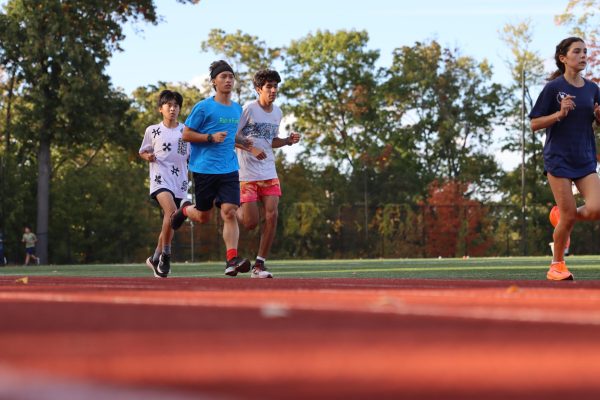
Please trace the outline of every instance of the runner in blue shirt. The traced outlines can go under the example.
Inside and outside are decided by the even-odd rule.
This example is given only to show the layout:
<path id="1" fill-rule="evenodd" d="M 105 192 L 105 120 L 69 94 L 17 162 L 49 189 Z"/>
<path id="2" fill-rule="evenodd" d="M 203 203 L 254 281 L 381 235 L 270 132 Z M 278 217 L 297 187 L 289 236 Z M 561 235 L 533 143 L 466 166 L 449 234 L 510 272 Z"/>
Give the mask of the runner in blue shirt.
<path id="1" fill-rule="evenodd" d="M 185 122 L 182 139 L 191 143 L 191 151 L 189 169 L 193 174 L 196 204 L 181 207 L 171 217 L 171 227 L 177 230 L 187 218 L 199 223 L 209 223 L 213 204 L 220 208 L 221 216 L 224 222 L 223 237 L 226 247 L 226 260 L 225 275 L 235 276 L 240 272 L 247 272 L 251 269 L 249 260 L 238 256 L 237 249 L 239 237 L 239 229 L 236 217 L 236 212 L 240 204 L 240 191 L 237 156 L 234 150 L 236 142 L 250 149 L 251 140 L 236 135 L 242 109 L 239 104 L 231 100 L 231 96 L 235 81 L 235 77 L 232 67 L 226 62 L 222 60 L 212 63 L 209 70 L 211 82 L 216 92 L 214 96 L 201 101 L 194 106 L 191 113 Z"/>
<path id="2" fill-rule="evenodd" d="M 573 280 L 573 275 L 565 265 L 564 252 L 576 220 L 600 220 L 600 177 L 596 174 L 597 158 L 593 122 L 600 123 L 600 90 L 596 84 L 583 78 L 581 74 L 587 63 L 587 50 L 582 38 L 570 37 L 560 42 L 556 48 L 555 59 L 558 70 L 551 77 L 539 96 L 529 116 L 531 120 L 531 127 L 534 131 L 546 129 L 546 138 L 543 152 L 544 158 L 544 169 L 557 205 L 551 213 L 550 219 L 555 228 L 553 235 L 554 241 L 553 260 L 546 277 L 551 280 Z M 572 189 L 572 181 L 585 199 L 585 205 L 578 208 Z"/>

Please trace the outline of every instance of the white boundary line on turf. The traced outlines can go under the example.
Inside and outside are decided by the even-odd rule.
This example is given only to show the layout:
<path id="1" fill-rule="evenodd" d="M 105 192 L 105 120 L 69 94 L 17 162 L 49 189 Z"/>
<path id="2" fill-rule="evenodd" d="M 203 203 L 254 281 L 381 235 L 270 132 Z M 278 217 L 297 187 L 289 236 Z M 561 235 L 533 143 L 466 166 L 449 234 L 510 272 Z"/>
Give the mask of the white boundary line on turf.
<path id="1" fill-rule="evenodd" d="M 487 320 L 513 322 L 570 324 L 579 325 L 600 326 L 600 312 L 592 313 L 588 310 L 580 311 L 566 310 L 562 308 L 554 310 L 529 308 L 517 309 L 513 307 L 490 307 L 478 306 L 467 308 L 407 304 L 401 300 L 382 294 L 381 302 L 368 304 L 363 307 L 345 306 L 338 303 L 332 306 L 325 304 L 308 306 L 304 305 L 287 304 L 283 301 L 276 300 L 259 304 L 244 304 L 234 301 L 228 303 L 226 299 L 187 298 L 187 299 L 164 297 L 133 296 L 98 294 L 79 294 L 27 293 L 6 292 L 0 294 L 0 300 L 33 301 L 65 303 L 87 303 L 117 305 L 172 306 L 183 307 L 205 307 L 245 309 L 258 309 L 263 315 L 267 314 L 272 310 L 276 310 L 286 317 L 295 310 L 301 311 L 356 312 L 422 317 L 449 318 L 457 318 L 473 320 Z M 169 295 L 168 291 L 160 294 Z"/>

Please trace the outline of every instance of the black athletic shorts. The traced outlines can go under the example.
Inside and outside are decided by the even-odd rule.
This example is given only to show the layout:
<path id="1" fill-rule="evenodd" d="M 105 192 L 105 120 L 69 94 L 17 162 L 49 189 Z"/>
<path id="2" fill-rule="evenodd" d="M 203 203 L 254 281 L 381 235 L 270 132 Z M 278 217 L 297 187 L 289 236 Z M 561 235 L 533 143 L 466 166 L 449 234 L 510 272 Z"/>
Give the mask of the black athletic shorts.
<path id="1" fill-rule="evenodd" d="M 199 211 L 207 211 L 213 208 L 213 203 L 220 208 L 222 204 L 226 203 L 240 206 L 240 194 L 239 175 L 237 171 L 225 174 L 211 174 L 193 173 L 196 207 Z"/>
<path id="2" fill-rule="evenodd" d="M 174 194 L 171 190 L 165 188 L 162 188 L 158 189 L 150 195 L 150 198 L 155 201 L 158 206 L 160 207 L 160 205 L 156 197 L 159 193 L 166 192 L 170 193 L 174 200 L 176 205 L 176 208 L 179 208 L 183 199 L 180 198 L 176 198 Z M 187 198 L 186 201 L 188 201 Z"/>

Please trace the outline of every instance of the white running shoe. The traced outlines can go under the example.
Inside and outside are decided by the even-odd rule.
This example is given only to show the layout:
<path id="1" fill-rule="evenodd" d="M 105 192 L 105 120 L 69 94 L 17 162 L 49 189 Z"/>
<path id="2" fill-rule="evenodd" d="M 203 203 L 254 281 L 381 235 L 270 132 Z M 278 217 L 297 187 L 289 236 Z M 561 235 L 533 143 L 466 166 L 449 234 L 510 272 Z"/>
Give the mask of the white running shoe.
<path id="1" fill-rule="evenodd" d="M 259 264 L 255 263 L 252 269 L 251 278 L 273 278 L 273 277 L 272 273 L 268 271 L 264 264 Z"/>

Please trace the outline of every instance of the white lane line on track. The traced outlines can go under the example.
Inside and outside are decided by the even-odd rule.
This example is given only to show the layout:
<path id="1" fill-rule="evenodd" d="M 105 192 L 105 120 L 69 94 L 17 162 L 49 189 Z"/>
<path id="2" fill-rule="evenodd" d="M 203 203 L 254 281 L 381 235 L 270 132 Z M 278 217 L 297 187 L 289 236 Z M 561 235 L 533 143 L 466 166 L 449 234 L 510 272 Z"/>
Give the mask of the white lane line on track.
<path id="1" fill-rule="evenodd" d="M 127 387 L 119 385 L 96 382 L 91 382 L 75 379 L 58 378 L 32 371 L 18 370 L 0 365 L 0 399 L 23 400 L 152 400 L 228 400 L 233 398 L 197 393 L 190 395 L 163 389 L 155 389 Z"/>
<path id="2" fill-rule="evenodd" d="M 563 307 L 555 309 L 544 309 L 529 307 L 520 308 L 497 306 L 488 307 L 479 305 L 457 307 L 450 305 L 445 306 L 412 304 L 403 302 L 401 298 L 392 298 L 383 294 L 376 303 L 370 298 L 360 306 L 353 304 L 323 302 L 319 304 L 299 304 L 290 302 L 283 299 L 273 299 L 267 302 L 251 304 L 225 298 L 179 298 L 167 297 L 170 292 L 161 292 L 162 296 L 151 297 L 130 295 L 126 296 L 121 294 L 111 295 L 107 293 L 95 294 L 64 294 L 25 292 L 20 293 L 12 292 L 0 293 L 0 300 L 51 302 L 66 303 L 87 303 L 119 305 L 169 306 L 186 307 L 205 307 L 245 309 L 261 309 L 274 304 L 287 310 L 307 311 L 356 312 L 422 317 L 447 318 L 455 318 L 475 320 L 488 320 L 510 322 L 549 323 L 600 326 L 600 312 L 591 312 L 587 310 L 568 310 Z"/>

